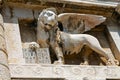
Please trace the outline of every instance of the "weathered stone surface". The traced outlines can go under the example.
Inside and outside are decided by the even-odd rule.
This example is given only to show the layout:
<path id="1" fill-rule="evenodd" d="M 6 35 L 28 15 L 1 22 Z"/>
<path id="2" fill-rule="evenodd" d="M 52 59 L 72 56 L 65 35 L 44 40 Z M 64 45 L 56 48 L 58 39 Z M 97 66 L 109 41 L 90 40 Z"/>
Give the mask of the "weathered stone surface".
<path id="1" fill-rule="evenodd" d="M 21 40 L 20 33 L 19 29 L 18 20 L 17 18 L 4 18 L 5 33 L 6 38 L 5 36 L 6 39 L 8 56 L 9 56 L 8 59 L 9 63 L 24 63 L 23 55 L 22 50 Z"/>

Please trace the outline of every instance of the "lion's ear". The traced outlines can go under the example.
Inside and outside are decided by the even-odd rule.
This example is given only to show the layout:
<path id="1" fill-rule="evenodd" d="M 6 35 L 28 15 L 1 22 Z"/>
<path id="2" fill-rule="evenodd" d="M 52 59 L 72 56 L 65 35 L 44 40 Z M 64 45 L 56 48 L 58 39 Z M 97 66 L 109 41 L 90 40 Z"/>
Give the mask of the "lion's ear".
<path id="1" fill-rule="evenodd" d="M 60 21 L 63 25 L 63 29 L 67 29 L 64 31 L 68 31 L 69 33 L 69 27 L 73 29 L 72 33 L 73 32 L 77 30 L 78 29 L 79 29 L 78 32 L 75 33 L 83 33 L 90 30 L 100 24 L 106 20 L 106 18 L 102 16 L 95 15 L 85 14 L 71 13 L 62 13 L 64 14 L 59 14 L 58 17 L 58 21 Z M 80 21 L 83 20 L 84 21 L 84 25 L 80 27 L 77 25 L 79 22 Z M 86 29 L 82 29 L 84 30 L 80 32 L 81 28 L 85 27 L 84 28 Z M 70 24 L 72 25 L 69 25 Z"/>

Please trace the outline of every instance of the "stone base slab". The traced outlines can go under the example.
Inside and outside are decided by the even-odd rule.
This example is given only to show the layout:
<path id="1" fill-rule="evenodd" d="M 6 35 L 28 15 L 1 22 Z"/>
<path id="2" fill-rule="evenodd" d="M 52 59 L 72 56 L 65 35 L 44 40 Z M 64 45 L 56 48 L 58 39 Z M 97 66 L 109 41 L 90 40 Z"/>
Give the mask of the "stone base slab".
<path id="1" fill-rule="evenodd" d="M 78 65 L 57 65 L 49 64 L 51 65 L 45 64 L 9 64 L 11 76 L 13 78 L 63 78 L 71 80 L 72 78 L 77 79 L 81 79 L 88 78 L 88 80 L 89 80 L 89 78 L 97 80 L 98 79 L 120 79 L 120 67 L 116 66 L 94 66 Z"/>

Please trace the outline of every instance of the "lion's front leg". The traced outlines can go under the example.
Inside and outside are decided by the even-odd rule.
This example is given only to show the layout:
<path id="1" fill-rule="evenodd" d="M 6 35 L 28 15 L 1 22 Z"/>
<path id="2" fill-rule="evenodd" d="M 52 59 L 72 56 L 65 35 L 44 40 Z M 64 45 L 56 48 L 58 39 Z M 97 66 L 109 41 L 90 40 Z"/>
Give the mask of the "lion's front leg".
<path id="1" fill-rule="evenodd" d="M 64 64 L 64 59 L 62 49 L 59 47 L 55 47 L 55 49 L 54 47 L 55 51 L 58 61 L 55 61 L 54 64 Z"/>

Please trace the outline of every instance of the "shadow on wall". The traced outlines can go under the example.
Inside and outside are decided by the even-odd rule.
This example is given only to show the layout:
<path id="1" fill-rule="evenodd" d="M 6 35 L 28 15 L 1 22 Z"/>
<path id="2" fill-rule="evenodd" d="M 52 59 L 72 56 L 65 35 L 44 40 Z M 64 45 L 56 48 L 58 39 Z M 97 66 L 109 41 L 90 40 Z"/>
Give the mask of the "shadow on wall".
<path id="1" fill-rule="evenodd" d="M 22 43 L 29 42 L 36 42 L 36 29 L 35 29 L 37 26 L 37 20 L 29 20 L 23 19 L 25 20 L 19 20 L 20 29 L 21 39 Z"/>

